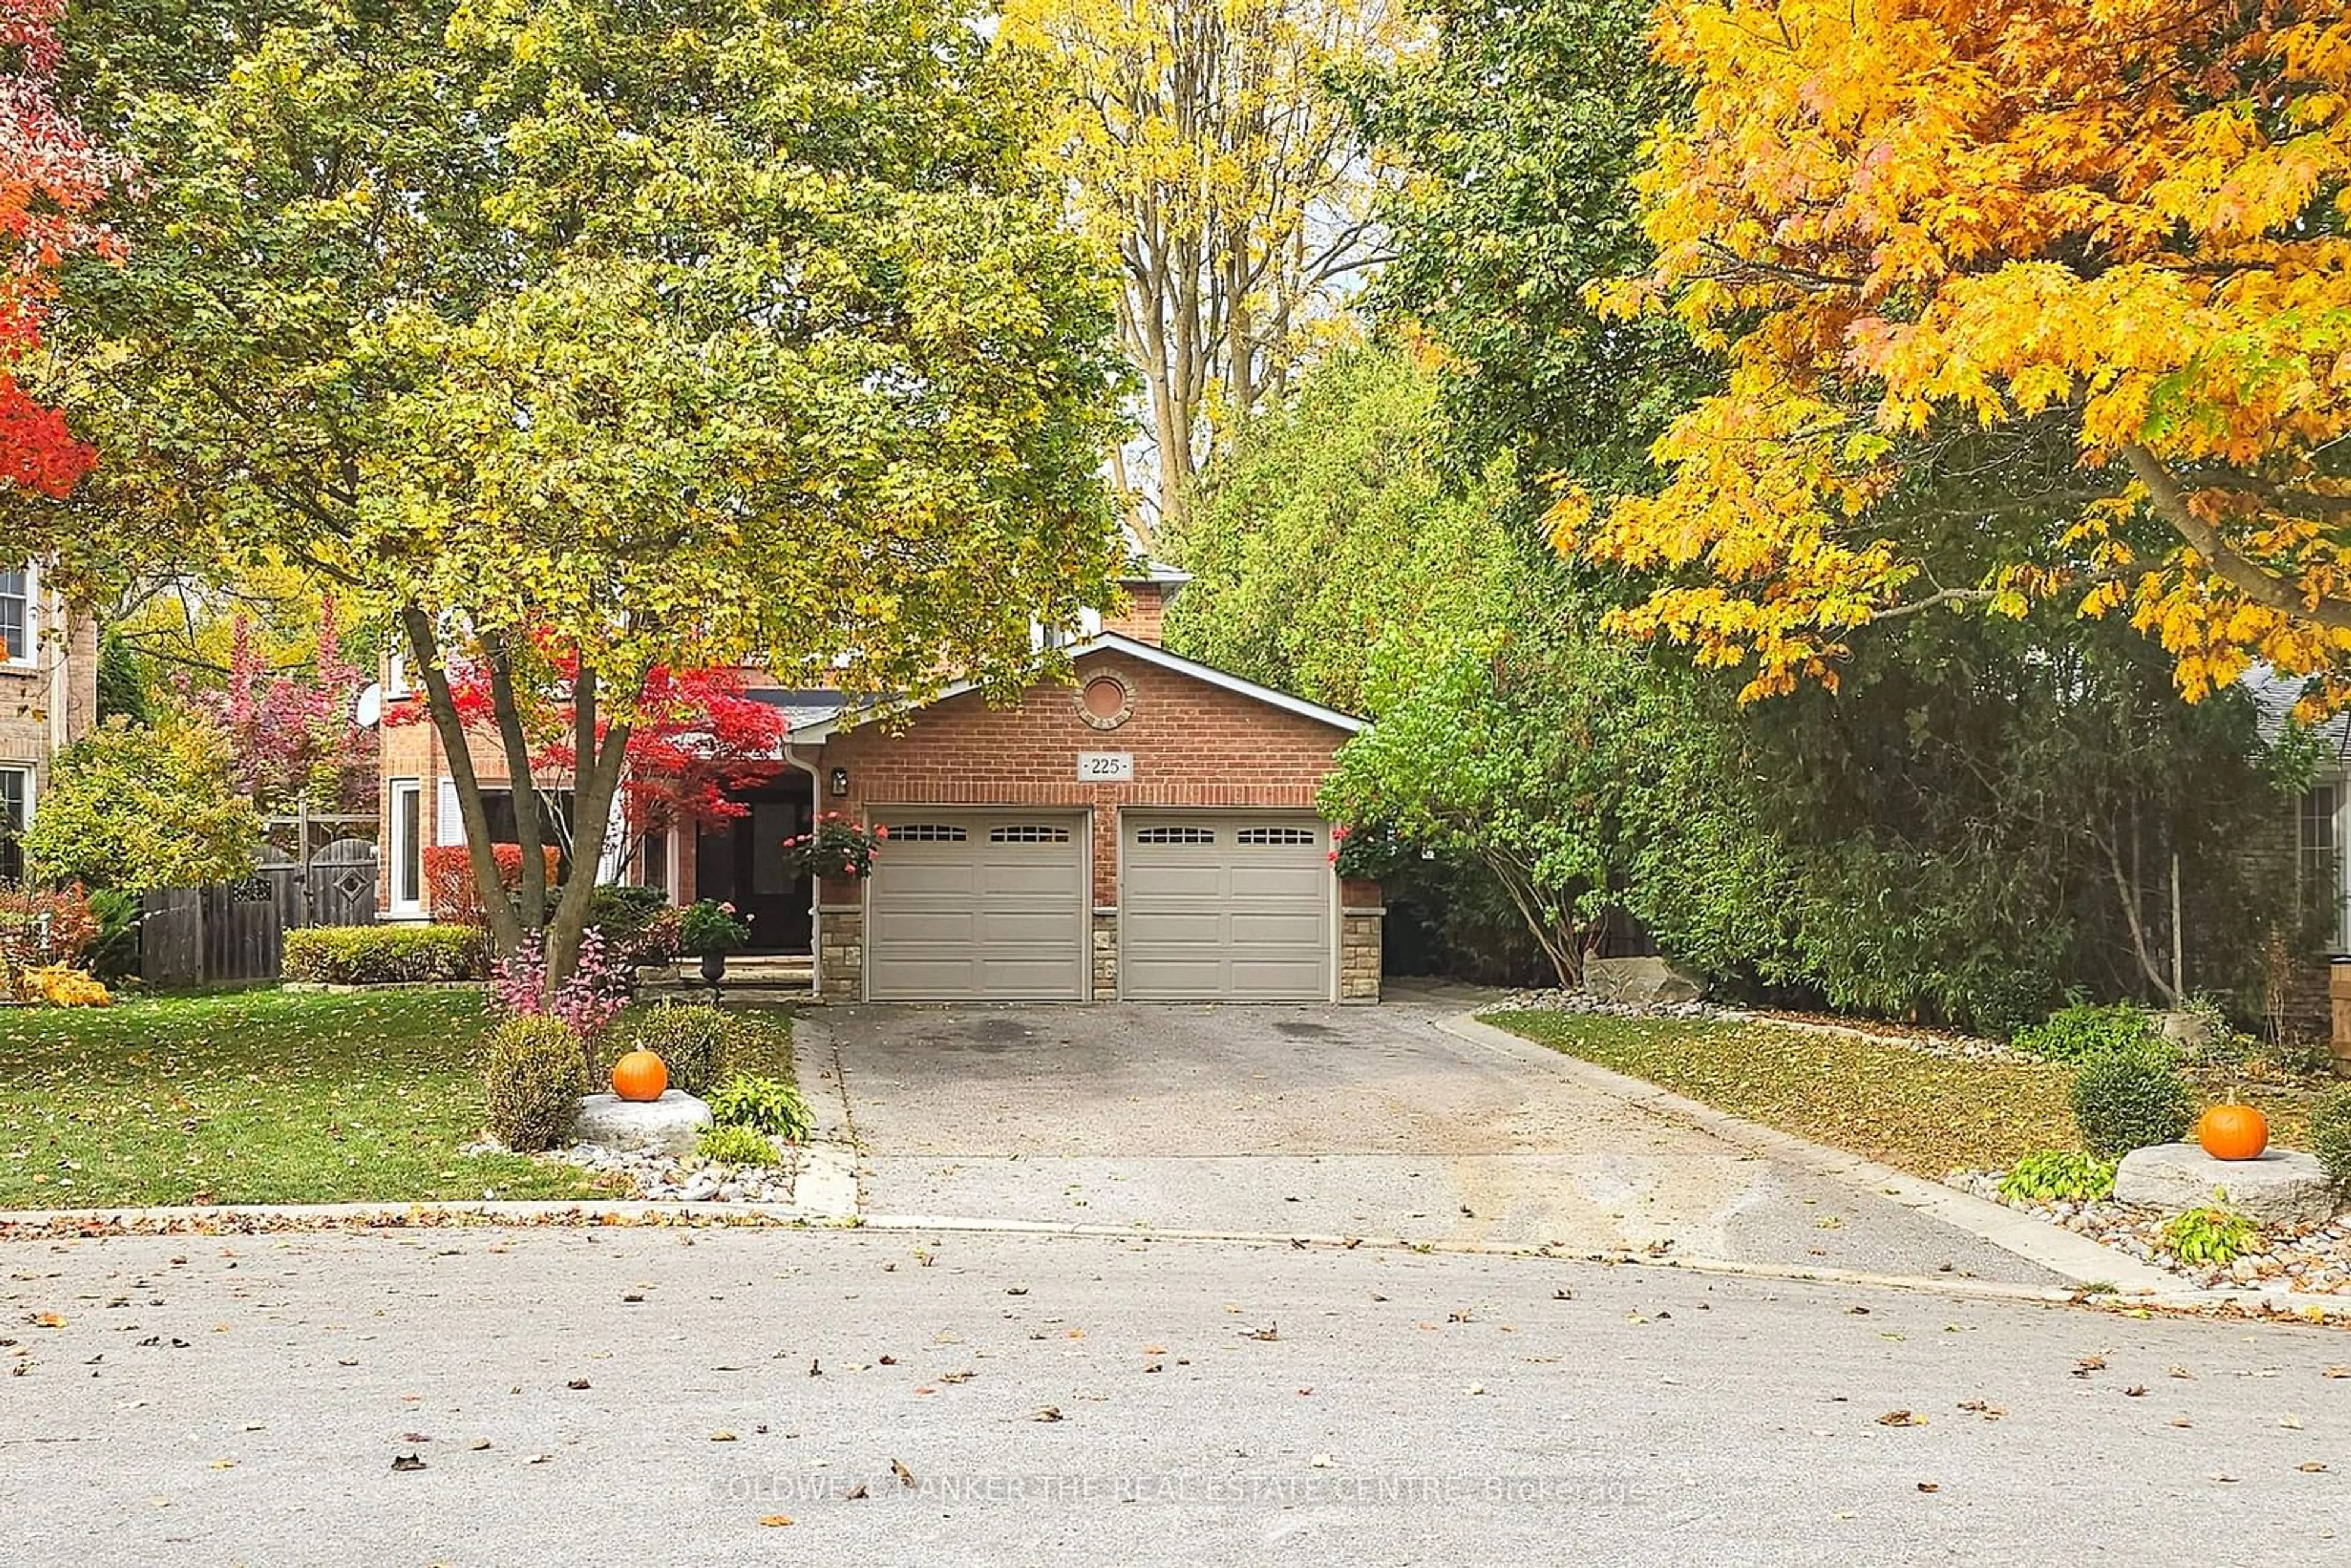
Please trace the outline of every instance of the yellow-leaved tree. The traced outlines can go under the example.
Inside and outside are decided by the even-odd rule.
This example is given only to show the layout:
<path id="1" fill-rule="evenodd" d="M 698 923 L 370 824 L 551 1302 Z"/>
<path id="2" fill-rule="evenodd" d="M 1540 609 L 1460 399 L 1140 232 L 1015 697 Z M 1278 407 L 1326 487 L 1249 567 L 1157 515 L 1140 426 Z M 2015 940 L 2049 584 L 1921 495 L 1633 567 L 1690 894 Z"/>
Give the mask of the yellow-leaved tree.
<path id="1" fill-rule="evenodd" d="M 1041 141 L 1040 153 L 1066 183 L 1076 220 L 1116 261 L 1122 282 L 1118 338 L 1144 386 L 1151 466 L 1144 526 L 1180 527 L 1189 489 L 1219 434 L 1283 390 L 1304 338 L 1377 254 L 1370 204 L 1378 172 L 1328 79 L 1335 70 L 1394 58 L 1416 33 L 1399 0 L 1006 0 L 999 37 L 1005 48 L 1039 64 L 1056 87 L 1059 115 Z"/>
<path id="2" fill-rule="evenodd" d="M 1612 310 L 1669 310 L 1727 361 L 1721 390 L 1687 410 L 1654 448 L 1663 482 L 1653 495 L 1561 498 L 1552 520 L 1562 549 L 1648 576 L 1652 595 L 1615 618 L 1622 630 L 1692 643 L 1702 663 L 1745 670 L 1750 698 L 1834 679 L 1851 631 L 1874 620 L 1956 601 L 2017 612 L 2036 596 L 2074 595 L 2086 613 L 2126 612 L 2171 653 L 2189 699 L 2236 678 L 2254 661 L 2319 679 L 2319 701 L 2351 699 L 2351 19 L 2341 5 L 2256 0 L 1665 0 L 1655 19 L 1658 55 L 1690 79 L 1694 112 L 1657 134 L 1639 183 L 1655 265 L 1601 294 Z M 1911 486 L 1939 467 L 1971 504 L 1938 515 L 1935 540 L 1946 562 L 1956 523 L 1970 573 L 1932 572 Z M 1976 475 L 2005 465 L 2005 503 L 1984 502 Z"/>

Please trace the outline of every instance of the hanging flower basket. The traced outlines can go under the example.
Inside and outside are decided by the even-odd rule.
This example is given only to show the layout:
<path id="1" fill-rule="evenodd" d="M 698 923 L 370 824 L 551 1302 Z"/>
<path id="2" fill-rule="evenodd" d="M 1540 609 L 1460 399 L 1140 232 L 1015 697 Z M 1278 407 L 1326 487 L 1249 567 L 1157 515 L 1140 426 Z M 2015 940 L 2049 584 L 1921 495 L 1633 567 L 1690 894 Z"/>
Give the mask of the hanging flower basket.
<path id="1" fill-rule="evenodd" d="M 858 881 L 869 876 L 877 849 L 887 838 L 887 827 L 877 826 L 868 831 L 845 813 L 831 811 L 818 814 L 811 831 L 783 841 L 785 862 L 797 872 L 815 877 Z"/>

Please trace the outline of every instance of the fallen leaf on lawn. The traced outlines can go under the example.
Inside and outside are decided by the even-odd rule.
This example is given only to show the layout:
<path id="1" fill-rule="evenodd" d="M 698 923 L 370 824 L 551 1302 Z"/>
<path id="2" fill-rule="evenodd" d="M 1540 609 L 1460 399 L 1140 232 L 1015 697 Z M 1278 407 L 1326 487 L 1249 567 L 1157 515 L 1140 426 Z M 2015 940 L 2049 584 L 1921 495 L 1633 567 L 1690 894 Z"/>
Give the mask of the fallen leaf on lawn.
<path id="1" fill-rule="evenodd" d="M 1876 1418 L 1876 1424 L 1886 1427 L 1916 1427 L 1927 1425 L 1927 1418 L 1907 1409 L 1897 1409 L 1886 1413 Z"/>
<path id="2" fill-rule="evenodd" d="M 392 1458 L 391 1468 L 395 1472 L 419 1471 L 427 1468 L 425 1461 L 417 1454 L 413 1452 L 405 1455 L 397 1455 Z"/>
<path id="3" fill-rule="evenodd" d="M 790 1516 L 780 1514 L 774 1514 L 761 1517 L 758 1522 L 764 1527 L 785 1527 L 792 1525 L 794 1521 Z"/>

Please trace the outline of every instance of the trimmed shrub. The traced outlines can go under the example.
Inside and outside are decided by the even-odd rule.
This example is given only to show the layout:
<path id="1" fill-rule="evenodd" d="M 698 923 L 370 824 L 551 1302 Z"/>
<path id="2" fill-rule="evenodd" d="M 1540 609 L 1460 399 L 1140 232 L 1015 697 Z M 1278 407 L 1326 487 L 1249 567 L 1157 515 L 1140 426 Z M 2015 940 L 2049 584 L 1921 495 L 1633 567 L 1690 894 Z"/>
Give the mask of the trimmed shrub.
<path id="1" fill-rule="evenodd" d="M 550 1147 L 559 1136 L 583 1088 L 583 1053 L 579 1037 L 561 1021 L 543 1017 L 507 1018 L 492 1030 L 487 1040 L 486 1082 L 488 1125 L 494 1135 L 514 1151 L 533 1152 Z"/>
<path id="2" fill-rule="evenodd" d="M 646 1050 L 660 1055 L 669 1071 L 672 1085 L 695 1095 L 707 1095 L 739 1063 L 758 1060 L 774 1042 L 766 1025 L 705 1004 L 664 1003 L 625 1019 L 609 1040 L 609 1054 L 614 1057 L 630 1050 Z"/>
<path id="3" fill-rule="evenodd" d="M 716 1124 L 749 1129 L 767 1136 L 795 1144 L 806 1142 L 811 1130 L 811 1116 L 804 1101 L 793 1085 L 777 1079 L 737 1075 L 709 1096 L 709 1106 Z"/>
<path id="4" fill-rule="evenodd" d="M 2044 1021 L 2016 1031 L 2011 1043 L 2017 1049 L 2053 1062 L 2083 1064 L 2111 1052 L 2134 1051 L 2157 1040 L 2152 1017 L 2145 1010 L 2127 1003 L 2110 1006 L 2073 1005 L 2050 1015 Z"/>
<path id="5" fill-rule="evenodd" d="M 2095 1155 L 2116 1159 L 2138 1148 L 2179 1141 L 2192 1125 L 2196 1112 L 2194 1097 L 2169 1054 L 2152 1043 L 2104 1055 L 2085 1064 L 2077 1074 L 2072 1093 L 2072 1106 L 2085 1142 Z"/>
<path id="6" fill-rule="evenodd" d="M 457 981 L 480 977 L 478 934 L 466 927 L 434 925 L 313 927 L 286 933 L 283 974 L 287 980 L 314 983 L 360 985 Z"/>
<path id="7" fill-rule="evenodd" d="M 601 932 L 617 961 L 629 967 L 666 964 L 675 960 L 684 913 L 668 904 L 665 893 L 653 888 L 601 885 L 591 894 L 586 919 L 587 928 Z"/>
<path id="8" fill-rule="evenodd" d="M 2351 1187 L 2351 1083 L 2333 1087 L 2321 1093 L 2310 1107 L 2308 1131 L 2313 1152 L 2337 1184 Z"/>
<path id="9" fill-rule="evenodd" d="M 780 1153 L 773 1140 L 744 1125 L 705 1125 L 696 1134 L 696 1153 L 715 1164 L 735 1166 L 774 1167 L 782 1162 Z"/>

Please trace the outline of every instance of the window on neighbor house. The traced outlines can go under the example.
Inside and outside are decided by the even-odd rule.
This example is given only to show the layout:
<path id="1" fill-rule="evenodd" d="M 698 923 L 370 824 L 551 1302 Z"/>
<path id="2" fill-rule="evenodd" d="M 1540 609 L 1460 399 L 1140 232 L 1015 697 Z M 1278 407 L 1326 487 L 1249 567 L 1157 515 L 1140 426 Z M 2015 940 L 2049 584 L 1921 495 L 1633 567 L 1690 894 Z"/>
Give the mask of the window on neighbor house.
<path id="1" fill-rule="evenodd" d="M 422 854 L 422 782 L 415 779 L 394 779 L 391 786 L 392 826 L 392 911 L 395 914 L 417 914 L 423 911 Z"/>
<path id="2" fill-rule="evenodd" d="M 32 768 L 25 766 L 0 766 L 0 884 L 13 884 L 23 880 L 23 856 L 18 836 L 29 823 L 32 806 Z"/>
<path id="3" fill-rule="evenodd" d="M 2341 840 L 2340 821 L 2346 789 L 2340 782 L 2312 787 L 2303 797 L 2299 817 L 2297 873 L 2304 895 L 2315 916 L 2320 920 L 2329 948 L 2339 951 L 2346 947 L 2344 849 Z"/>
<path id="4" fill-rule="evenodd" d="M 0 664 L 30 667 L 35 662 L 38 630 L 36 609 L 34 572 L 29 565 L 0 570 Z"/>

